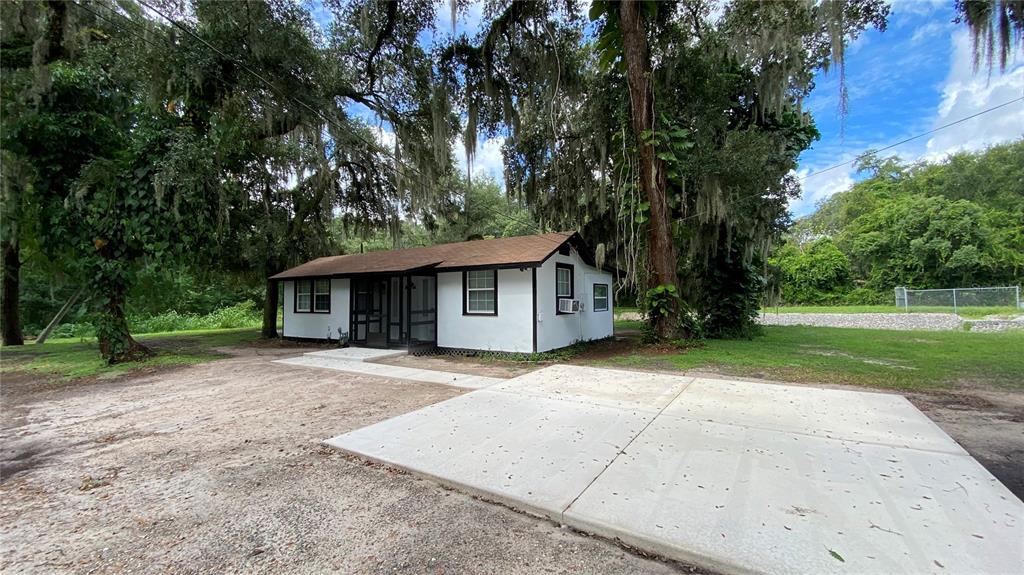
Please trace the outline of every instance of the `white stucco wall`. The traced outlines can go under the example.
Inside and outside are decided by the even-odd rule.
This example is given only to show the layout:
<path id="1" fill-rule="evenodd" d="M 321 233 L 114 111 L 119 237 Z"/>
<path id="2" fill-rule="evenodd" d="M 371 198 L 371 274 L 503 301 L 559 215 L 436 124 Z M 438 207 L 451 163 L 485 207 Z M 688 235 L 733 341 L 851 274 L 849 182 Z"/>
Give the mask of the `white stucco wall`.
<path id="1" fill-rule="evenodd" d="M 350 330 L 350 297 L 349 293 L 350 279 L 331 279 L 331 310 L 330 314 L 320 313 L 294 313 L 294 281 L 283 281 L 284 302 L 284 337 L 291 337 L 317 339 L 327 339 L 329 331 L 331 339 L 337 339 L 339 326 L 346 332 Z"/>
<path id="2" fill-rule="evenodd" d="M 532 306 L 532 269 L 500 269 L 498 273 L 497 316 L 486 316 L 462 315 L 462 272 L 445 272 L 437 274 L 438 304 L 438 346 L 467 349 L 530 353 L 533 347 Z"/>
<path id="3" fill-rule="evenodd" d="M 571 345 L 575 342 L 602 339 L 613 335 L 613 304 L 610 299 L 613 285 L 611 274 L 597 269 L 584 263 L 574 248 L 569 255 L 554 254 L 537 269 L 537 297 L 538 353 Z M 557 309 L 555 283 L 556 263 L 566 263 L 574 265 L 574 297 L 581 302 L 583 311 L 573 314 L 556 314 Z M 592 287 L 594 283 L 604 283 L 609 285 L 609 305 L 607 311 L 599 312 L 593 311 Z"/>

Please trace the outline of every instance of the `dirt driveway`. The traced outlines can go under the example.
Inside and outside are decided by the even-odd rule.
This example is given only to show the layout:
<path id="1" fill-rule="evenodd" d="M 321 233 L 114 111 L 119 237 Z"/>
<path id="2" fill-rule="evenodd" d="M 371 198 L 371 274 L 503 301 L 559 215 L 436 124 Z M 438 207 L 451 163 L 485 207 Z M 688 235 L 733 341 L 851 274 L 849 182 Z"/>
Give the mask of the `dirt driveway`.
<path id="1" fill-rule="evenodd" d="M 614 545 L 440 487 L 435 484 L 350 459 L 320 445 L 320 440 L 461 394 L 453 387 L 378 379 L 274 364 L 269 360 L 298 351 L 250 348 L 231 359 L 128 379 L 61 385 L 5 377 L 3 384 L 3 480 L 0 484 L 0 571 L 14 573 L 225 572 L 470 573 L 673 573 L 687 568 L 642 558 Z"/>

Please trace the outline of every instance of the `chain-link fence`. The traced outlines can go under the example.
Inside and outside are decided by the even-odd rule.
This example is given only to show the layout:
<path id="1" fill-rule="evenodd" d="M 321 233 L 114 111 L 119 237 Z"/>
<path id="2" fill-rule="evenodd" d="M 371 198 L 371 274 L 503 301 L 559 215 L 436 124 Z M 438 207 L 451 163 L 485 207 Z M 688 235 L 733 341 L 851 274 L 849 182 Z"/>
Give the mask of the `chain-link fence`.
<path id="1" fill-rule="evenodd" d="M 954 313 L 968 312 L 973 314 L 989 312 L 994 313 L 1016 313 L 1023 309 L 1019 285 L 1002 287 L 927 289 L 916 290 L 903 287 L 895 287 L 895 303 L 897 307 L 908 312 L 950 311 Z"/>

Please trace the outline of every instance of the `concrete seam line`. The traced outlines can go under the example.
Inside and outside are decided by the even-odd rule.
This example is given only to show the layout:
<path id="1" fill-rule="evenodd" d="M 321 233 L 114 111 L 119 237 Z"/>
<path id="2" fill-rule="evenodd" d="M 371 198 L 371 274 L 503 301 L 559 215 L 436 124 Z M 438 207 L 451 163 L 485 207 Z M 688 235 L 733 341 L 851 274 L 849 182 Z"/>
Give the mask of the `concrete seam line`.
<path id="1" fill-rule="evenodd" d="M 695 380 L 695 378 L 691 378 L 680 391 L 659 410 L 642 429 L 635 434 L 616 454 L 592 480 L 573 499 L 560 513 L 563 524 L 564 523 L 565 513 L 600 477 L 629 447 L 665 410 L 670 405 L 677 400 L 680 395 L 688 389 Z"/>

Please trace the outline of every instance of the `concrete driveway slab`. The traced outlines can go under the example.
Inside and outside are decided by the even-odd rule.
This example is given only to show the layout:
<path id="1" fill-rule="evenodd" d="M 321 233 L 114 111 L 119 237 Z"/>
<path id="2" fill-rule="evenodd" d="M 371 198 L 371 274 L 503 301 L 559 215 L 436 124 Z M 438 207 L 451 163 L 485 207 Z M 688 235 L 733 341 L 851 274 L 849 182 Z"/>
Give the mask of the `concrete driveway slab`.
<path id="1" fill-rule="evenodd" d="M 963 454 L 967 452 L 901 395 L 738 381 L 698 378 L 687 387 L 685 392 L 663 411 L 665 415 L 676 416 L 833 438 Z"/>
<path id="2" fill-rule="evenodd" d="M 556 365 L 331 439 L 328 443 L 349 452 L 432 477 L 440 482 L 670 558 L 729 573 L 1021 573 L 1024 569 L 1024 504 L 904 398 L 890 395 L 682 377 Z"/>
<path id="3" fill-rule="evenodd" d="M 565 520 L 575 526 L 667 556 L 730 573 L 1012 573 L 1024 567 L 1024 539 L 1020 502 L 970 456 L 846 442 L 805 435 L 659 416 L 566 511 Z"/>
<path id="4" fill-rule="evenodd" d="M 669 375 L 620 370 L 600 369 L 568 365 L 555 365 L 505 381 L 492 387 L 493 391 L 505 391 L 518 394 L 581 402 L 625 409 L 637 409 L 655 413 L 661 410 L 685 389 L 694 378 Z"/>
<path id="5" fill-rule="evenodd" d="M 560 519 L 561 512 L 614 458 L 619 452 L 654 416 L 648 413 L 526 395 L 480 390 L 330 439 L 326 443 L 345 451 L 408 470 L 535 514 Z"/>

